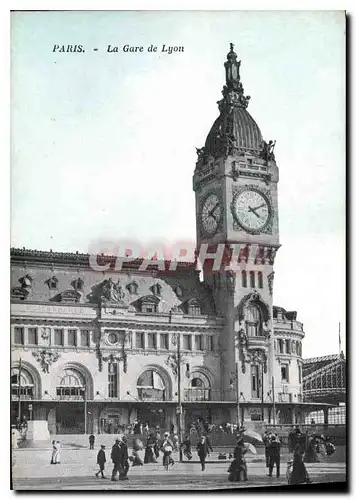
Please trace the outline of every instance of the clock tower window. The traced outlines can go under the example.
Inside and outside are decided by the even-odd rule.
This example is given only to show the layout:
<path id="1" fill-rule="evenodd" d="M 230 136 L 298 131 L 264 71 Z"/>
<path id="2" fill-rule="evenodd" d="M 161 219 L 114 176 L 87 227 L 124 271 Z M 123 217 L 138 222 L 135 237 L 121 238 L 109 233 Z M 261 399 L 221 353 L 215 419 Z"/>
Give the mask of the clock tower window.
<path id="1" fill-rule="evenodd" d="M 242 278 L 242 286 L 243 288 L 247 288 L 247 277 L 246 272 L 244 269 L 241 274 Z"/>
<path id="2" fill-rule="evenodd" d="M 251 288 L 255 288 L 255 275 L 254 271 L 250 271 L 250 286 Z"/>
<path id="3" fill-rule="evenodd" d="M 261 271 L 259 271 L 258 274 L 258 286 L 261 290 L 263 287 L 263 275 Z"/>
<path id="4" fill-rule="evenodd" d="M 246 326 L 247 336 L 251 337 L 260 336 L 261 334 L 261 314 L 259 308 L 255 305 L 251 305 L 247 308 L 246 313 Z"/>

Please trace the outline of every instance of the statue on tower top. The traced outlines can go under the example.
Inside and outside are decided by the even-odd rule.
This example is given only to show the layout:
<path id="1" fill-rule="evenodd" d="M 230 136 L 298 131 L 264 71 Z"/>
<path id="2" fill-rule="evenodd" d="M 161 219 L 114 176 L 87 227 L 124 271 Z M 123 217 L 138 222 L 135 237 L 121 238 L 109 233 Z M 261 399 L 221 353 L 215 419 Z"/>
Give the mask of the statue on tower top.
<path id="1" fill-rule="evenodd" d="M 227 61 L 224 63 L 226 75 L 226 84 L 223 88 L 222 92 L 224 99 L 218 102 L 219 109 L 226 106 L 230 109 L 236 106 L 247 108 L 250 96 L 244 96 L 244 89 L 240 79 L 240 69 L 241 61 L 237 61 L 237 55 L 234 51 L 234 44 L 230 42 L 230 50 L 227 56 Z"/>
<path id="2" fill-rule="evenodd" d="M 241 61 L 237 61 L 237 55 L 234 51 L 234 44 L 230 42 L 230 51 L 227 55 L 227 60 L 224 64 L 226 73 L 226 86 L 230 89 L 237 90 L 240 82 L 240 76 L 239 72 Z"/>

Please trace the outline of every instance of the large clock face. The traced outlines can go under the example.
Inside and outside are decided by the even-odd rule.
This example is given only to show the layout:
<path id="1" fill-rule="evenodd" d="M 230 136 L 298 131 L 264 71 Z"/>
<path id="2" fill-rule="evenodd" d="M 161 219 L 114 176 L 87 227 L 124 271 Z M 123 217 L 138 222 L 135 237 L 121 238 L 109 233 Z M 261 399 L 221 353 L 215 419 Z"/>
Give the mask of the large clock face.
<path id="1" fill-rule="evenodd" d="M 238 222 L 245 230 L 253 232 L 260 231 L 268 222 L 270 215 L 270 206 L 268 200 L 263 194 L 256 190 L 244 190 L 235 197 L 233 205 L 233 209 Z"/>
<path id="2" fill-rule="evenodd" d="M 201 213 L 201 220 L 202 228 L 207 235 L 211 235 L 215 233 L 218 227 L 221 217 L 221 205 L 220 201 L 218 197 L 214 192 L 206 198 L 202 206 Z"/>

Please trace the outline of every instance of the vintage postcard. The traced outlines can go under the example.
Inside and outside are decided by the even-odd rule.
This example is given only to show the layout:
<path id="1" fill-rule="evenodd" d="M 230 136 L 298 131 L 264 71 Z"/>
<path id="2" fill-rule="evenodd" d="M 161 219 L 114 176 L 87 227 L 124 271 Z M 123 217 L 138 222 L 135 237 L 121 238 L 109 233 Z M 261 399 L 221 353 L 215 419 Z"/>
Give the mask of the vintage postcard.
<path id="1" fill-rule="evenodd" d="M 306 491 L 322 487 L 347 489 L 345 302 L 345 11 L 12 11 L 11 18 L 11 395 L 12 489 L 16 490 L 217 490 L 263 488 Z"/>

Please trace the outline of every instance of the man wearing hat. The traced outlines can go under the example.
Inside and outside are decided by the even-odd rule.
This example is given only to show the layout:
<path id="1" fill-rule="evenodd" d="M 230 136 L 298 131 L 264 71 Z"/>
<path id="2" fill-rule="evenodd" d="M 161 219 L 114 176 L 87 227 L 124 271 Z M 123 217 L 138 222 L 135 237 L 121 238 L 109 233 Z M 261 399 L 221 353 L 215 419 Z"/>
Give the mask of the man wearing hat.
<path id="1" fill-rule="evenodd" d="M 272 434 L 270 443 L 268 448 L 269 466 L 269 472 L 268 476 L 271 477 L 273 472 L 274 465 L 276 465 L 276 477 L 279 478 L 280 474 L 280 443 L 276 436 Z"/>
<path id="2" fill-rule="evenodd" d="M 95 474 L 97 478 L 101 472 L 101 478 L 105 478 L 104 473 L 105 464 L 106 460 L 105 451 L 105 445 L 101 445 L 101 449 L 99 451 L 97 455 L 97 463 L 99 466 L 99 471 Z"/>
<path id="3" fill-rule="evenodd" d="M 121 461 L 122 456 L 121 449 L 121 438 L 122 437 L 118 436 L 112 448 L 111 455 L 112 462 L 114 463 L 111 480 L 114 481 L 118 481 L 117 477 L 117 473 L 118 473 Z"/>

